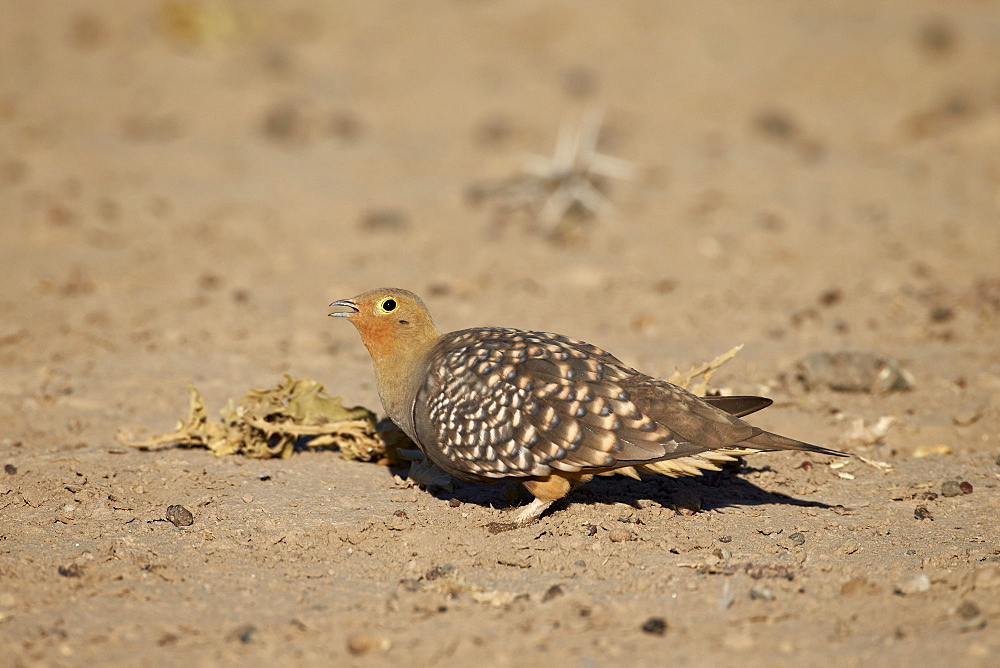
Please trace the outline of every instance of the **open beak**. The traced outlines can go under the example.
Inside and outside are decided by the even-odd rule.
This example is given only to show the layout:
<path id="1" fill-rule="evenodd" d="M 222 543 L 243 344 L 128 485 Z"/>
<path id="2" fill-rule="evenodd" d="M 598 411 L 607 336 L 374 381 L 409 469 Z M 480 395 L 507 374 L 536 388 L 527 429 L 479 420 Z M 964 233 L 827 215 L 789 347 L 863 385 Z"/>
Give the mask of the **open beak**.
<path id="1" fill-rule="evenodd" d="M 349 309 L 349 311 L 344 311 L 329 313 L 328 315 L 332 317 L 348 317 L 360 311 L 354 301 L 350 299 L 342 299 L 333 302 L 328 306 Z"/>

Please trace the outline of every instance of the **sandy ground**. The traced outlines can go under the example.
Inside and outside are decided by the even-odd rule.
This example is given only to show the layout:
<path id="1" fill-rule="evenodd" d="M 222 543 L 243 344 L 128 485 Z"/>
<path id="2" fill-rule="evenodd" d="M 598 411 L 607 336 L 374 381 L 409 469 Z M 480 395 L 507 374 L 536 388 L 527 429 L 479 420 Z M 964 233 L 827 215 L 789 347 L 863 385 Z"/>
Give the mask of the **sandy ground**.
<path id="1" fill-rule="evenodd" d="M 994 2 L 835 3 L 473 2 L 7 2 L 0 4 L 0 466 L 0 663 L 7 665 L 571 665 L 994 665 L 1000 653 L 1000 75 L 1000 7 Z M 742 470 L 688 480 L 606 478 L 585 486 L 532 527 L 492 536 L 484 527 L 524 501 L 502 485 L 430 492 L 400 486 L 388 468 L 344 460 L 335 452 L 302 452 L 285 461 L 214 457 L 203 450 L 134 451 L 114 441 L 119 427 L 143 434 L 166 431 L 185 410 L 188 383 L 202 390 L 212 412 L 250 388 L 271 387 L 283 373 L 318 379 L 350 403 L 379 408 L 367 355 L 352 327 L 326 317 L 328 302 L 386 284 L 424 294 L 442 329 L 491 324 L 562 332 L 597 344 L 659 376 L 747 344 L 715 377 L 715 387 L 776 398 L 754 424 L 856 454 L 840 469 L 827 458 L 785 453 L 755 456 Z M 578 225 L 570 218 L 555 242 L 532 214 L 502 215 L 497 198 L 471 206 L 469 188 L 519 173 L 529 153 L 551 156 L 560 126 L 574 127 L 589 109 L 605 110 L 599 150 L 638 165 L 634 177 L 605 183 L 615 211 Z M 796 380 L 796 361 L 813 351 L 868 350 L 897 359 L 913 376 L 912 390 L 885 394 L 806 389 Z M 868 428 L 885 415 L 896 421 L 879 440 L 851 437 L 858 419 Z M 193 525 L 179 529 L 163 518 L 172 503 L 191 510 Z"/>

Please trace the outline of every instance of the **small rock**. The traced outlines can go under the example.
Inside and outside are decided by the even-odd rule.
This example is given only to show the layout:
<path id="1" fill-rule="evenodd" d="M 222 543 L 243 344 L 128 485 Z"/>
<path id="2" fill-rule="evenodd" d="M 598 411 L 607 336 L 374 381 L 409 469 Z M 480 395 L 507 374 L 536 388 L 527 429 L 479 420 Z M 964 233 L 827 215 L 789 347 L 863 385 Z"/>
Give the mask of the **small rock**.
<path id="1" fill-rule="evenodd" d="M 956 610 L 956 614 L 962 619 L 970 619 L 981 614 L 980 610 L 976 604 L 970 601 L 964 601 Z"/>
<path id="2" fill-rule="evenodd" d="M 933 520 L 932 513 L 924 506 L 917 506 L 914 511 L 914 518 L 920 520 L 929 519 Z"/>
<path id="3" fill-rule="evenodd" d="M 805 537 L 803 533 L 799 532 L 795 532 L 788 537 L 791 542 L 795 545 L 800 546 L 805 543 Z"/>
<path id="4" fill-rule="evenodd" d="M 169 505 L 166 510 L 165 518 L 177 527 L 192 525 L 194 520 L 192 513 L 182 505 Z"/>
<path id="5" fill-rule="evenodd" d="M 970 601 L 963 601 L 954 612 L 959 618 L 958 630 L 965 632 L 982 629 L 986 624 L 986 620 L 979 608 L 976 604 Z"/>
<path id="6" fill-rule="evenodd" d="M 350 653 L 356 655 L 361 655 L 376 651 L 386 652 L 391 646 L 391 642 L 386 638 L 369 633 L 358 633 L 350 636 L 347 640 L 347 648 Z"/>
<path id="7" fill-rule="evenodd" d="M 952 480 L 946 480 L 941 487 L 941 495 L 945 497 L 952 497 L 962 495 L 963 492 L 958 481 Z"/>
<path id="8" fill-rule="evenodd" d="M 82 568 L 77 563 L 70 563 L 70 564 L 58 567 L 59 576 L 77 578 L 82 576 L 83 572 Z"/>
<path id="9" fill-rule="evenodd" d="M 930 320 L 934 322 L 946 322 L 954 318 L 954 311 L 950 307 L 938 305 L 931 308 L 929 315 Z"/>
<path id="10" fill-rule="evenodd" d="M 720 537 L 719 537 L 718 541 L 722 543 L 728 543 L 732 542 L 732 537 L 728 535 L 724 535 Z"/>
<path id="11" fill-rule="evenodd" d="M 750 598 L 755 600 L 772 601 L 775 599 L 775 595 L 770 588 L 762 584 L 755 584 L 750 590 L 749 594 Z"/>
<path id="12" fill-rule="evenodd" d="M 953 423 L 958 426 L 968 426 L 973 424 L 979 420 L 982 416 L 982 410 L 976 409 L 961 412 L 953 416 L 952 419 Z"/>
<path id="13" fill-rule="evenodd" d="M 4 469 L 5 473 L 9 475 L 13 475 L 17 474 L 18 470 L 16 466 L 12 464 L 5 464 Z"/>
<path id="14" fill-rule="evenodd" d="M 242 498 L 243 502 L 248 504 L 253 502 L 254 498 L 253 495 L 249 494 L 245 494 Z"/>
<path id="15" fill-rule="evenodd" d="M 912 595 L 922 593 L 929 591 L 931 584 L 929 577 L 923 573 L 916 575 L 899 587 L 896 592 L 905 595 Z"/>
<path id="16" fill-rule="evenodd" d="M 541 599 L 543 603 L 563 595 L 564 591 L 560 585 L 556 584 L 548 588 Z"/>
<path id="17" fill-rule="evenodd" d="M 461 507 L 462 503 L 459 499 L 455 498 L 451 498 L 449 501 L 449 507 L 454 508 Z"/>
<path id="18" fill-rule="evenodd" d="M 963 481 L 958 484 L 960 489 L 963 494 L 970 494 L 973 492 L 973 488 L 972 484 L 967 481 Z"/>
<path id="19" fill-rule="evenodd" d="M 617 529 L 610 532 L 609 539 L 613 542 L 624 542 L 636 540 L 636 534 L 630 530 L 624 529 Z"/>
<path id="20" fill-rule="evenodd" d="M 821 305 L 827 307 L 833 306 L 841 302 L 843 298 L 843 292 L 837 288 L 830 288 L 821 293 L 818 300 Z"/>
<path id="21" fill-rule="evenodd" d="M 840 547 L 844 554 L 853 554 L 857 553 L 860 549 L 860 543 L 855 540 L 848 540 Z"/>
<path id="22" fill-rule="evenodd" d="M 652 635 L 661 636 L 665 635 L 668 627 L 667 622 L 664 618 L 655 616 L 647 619 L 643 624 L 641 628 L 643 632 Z"/>
<path id="23" fill-rule="evenodd" d="M 231 641 L 237 641 L 243 644 L 249 644 L 255 641 L 258 631 L 257 627 L 251 624 L 246 624 L 235 629 L 229 634 L 228 639 Z"/>
<path id="24" fill-rule="evenodd" d="M 406 510 L 398 509 L 397 510 L 393 512 L 393 517 L 398 518 L 404 519 L 407 518 L 407 513 L 404 511 Z"/>
<path id="25" fill-rule="evenodd" d="M 438 566 L 434 566 L 424 574 L 424 580 L 431 581 L 453 576 L 457 569 L 453 564 L 446 564 Z"/>

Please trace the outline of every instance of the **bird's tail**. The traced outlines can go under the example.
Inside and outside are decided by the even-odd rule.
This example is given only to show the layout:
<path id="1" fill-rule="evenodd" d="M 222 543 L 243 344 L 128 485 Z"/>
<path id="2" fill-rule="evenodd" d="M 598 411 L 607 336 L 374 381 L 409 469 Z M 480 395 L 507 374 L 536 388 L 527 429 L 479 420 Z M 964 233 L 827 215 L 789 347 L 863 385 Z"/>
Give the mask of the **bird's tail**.
<path id="1" fill-rule="evenodd" d="M 769 451 L 792 450 L 812 452 L 826 455 L 846 457 L 846 453 L 800 441 L 762 430 L 761 432 L 737 444 L 740 447 L 762 451 Z"/>

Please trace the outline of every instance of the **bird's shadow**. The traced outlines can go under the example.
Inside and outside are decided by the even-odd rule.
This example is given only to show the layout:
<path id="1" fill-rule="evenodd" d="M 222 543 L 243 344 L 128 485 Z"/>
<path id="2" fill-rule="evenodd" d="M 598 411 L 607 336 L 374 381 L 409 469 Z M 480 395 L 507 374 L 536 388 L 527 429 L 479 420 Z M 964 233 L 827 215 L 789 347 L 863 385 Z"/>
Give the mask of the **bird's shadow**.
<path id="1" fill-rule="evenodd" d="M 651 501 L 665 507 L 676 509 L 681 506 L 690 508 L 692 504 L 701 510 L 713 510 L 738 506 L 784 505 L 825 509 L 839 507 L 816 501 L 800 499 L 780 493 L 768 491 L 740 477 L 740 473 L 771 470 L 766 466 L 762 468 L 742 468 L 737 471 L 727 470 L 706 473 L 699 476 L 670 478 L 661 476 L 650 476 L 637 480 L 623 476 L 597 476 L 590 482 L 580 487 L 552 507 L 558 509 L 574 504 L 624 504 L 639 508 L 639 501 Z M 492 508 L 505 508 L 522 505 L 532 498 L 520 484 L 488 484 L 457 481 L 454 489 L 431 488 L 427 491 L 440 500 L 456 499 L 461 502 Z"/>

